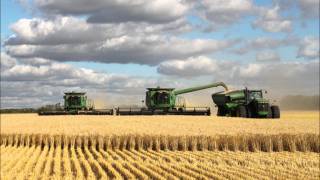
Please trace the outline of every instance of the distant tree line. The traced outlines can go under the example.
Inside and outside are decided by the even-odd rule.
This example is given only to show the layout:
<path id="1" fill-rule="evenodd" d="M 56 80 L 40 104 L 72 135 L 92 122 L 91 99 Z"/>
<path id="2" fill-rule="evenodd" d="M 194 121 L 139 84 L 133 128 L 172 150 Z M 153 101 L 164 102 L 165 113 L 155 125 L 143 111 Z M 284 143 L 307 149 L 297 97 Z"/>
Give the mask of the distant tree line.
<path id="1" fill-rule="evenodd" d="M 42 106 L 39 108 L 14 108 L 0 109 L 0 113 L 38 113 L 40 111 L 56 111 L 63 110 L 63 106 L 59 105 L 61 104 L 59 103 L 55 104 L 51 104 Z"/>

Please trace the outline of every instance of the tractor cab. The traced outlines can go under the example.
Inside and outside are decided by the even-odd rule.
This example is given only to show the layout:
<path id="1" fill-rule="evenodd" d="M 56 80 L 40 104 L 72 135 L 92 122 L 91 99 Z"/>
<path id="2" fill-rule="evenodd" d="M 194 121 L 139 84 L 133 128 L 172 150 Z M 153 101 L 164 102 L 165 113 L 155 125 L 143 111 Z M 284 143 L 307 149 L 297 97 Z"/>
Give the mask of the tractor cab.
<path id="1" fill-rule="evenodd" d="M 85 92 L 77 92 L 71 91 L 73 92 L 65 92 L 63 97 L 64 99 L 64 109 L 67 111 L 71 111 L 88 110 L 92 110 L 92 105 L 91 105 L 89 100 L 88 100 Z"/>
<path id="2" fill-rule="evenodd" d="M 268 117 L 270 105 L 268 100 L 263 98 L 263 94 L 262 90 L 252 90 L 244 89 L 245 95 L 246 97 L 247 113 L 250 116 L 255 116 Z"/>
<path id="3" fill-rule="evenodd" d="M 158 87 L 156 88 L 147 88 L 148 91 L 146 93 L 146 105 L 148 108 L 149 109 L 154 109 L 152 110 L 159 109 L 169 109 L 173 107 L 174 105 L 175 99 L 173 99 L 172 93 L 174 89 L 175 88 L 162 88 Z"/>
<path id="4" fill-rule="evenodd" d="M 262 90 L 247 90 L 248 92 L 248 99 L 249 101 L 261 99 L 263 98 L 263 95 Z"/>

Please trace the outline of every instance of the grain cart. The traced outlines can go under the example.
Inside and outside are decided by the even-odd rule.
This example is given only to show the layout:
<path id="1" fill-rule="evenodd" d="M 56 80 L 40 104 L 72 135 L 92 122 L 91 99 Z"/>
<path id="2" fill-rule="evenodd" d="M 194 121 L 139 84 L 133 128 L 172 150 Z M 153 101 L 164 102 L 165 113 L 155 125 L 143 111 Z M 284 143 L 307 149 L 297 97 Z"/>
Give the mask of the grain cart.
<path id="1" fill-rule="evenodd" d="M 94 105 L 92 100 L 88 99 L 85 92 L 77 92 L 71 91 L 73 92 L 65 92 L 63 97 L 64 99 L 64 106 L 62 110 L 61 110 L 39 111 L 38 115 L 113 115 L 113 109 L 99 109 L 99 110 L 94 108 Z"/>
<path id="2" fill-rule="evenodd" d="M 263 97 L 263 93 L 262 90 L 249 90 L 246 88 L 242 90 L 237 90 L 225 92 L 219 92 L 211 95 L 214 102 L 218 108 L 217 116 L 230 116 L 234 117 L 255 118 L 280 118 L 280 112 L 279 107 L 275 105 L 271 105 L 269 101 Z"/>
<path id="3" fill-rule="evenodd" d="M 202 86 L 195 87 L 178 90 L 176 90 L 173 88 L 159 88 L 161 87 L 153 88 L 147 88 L 146 96 L 145 101 L 146 108 L 117 108 L 116 114 L 119 115 L 210 115 L 211 113 L 209 107 L 187 107 L 184 99 L 178 95 L 189 93 L 205 89 L 221 86 L 228 90 L 226 85 L 222 82 L 217 82 L 219 83 L 214 83 Z"/>

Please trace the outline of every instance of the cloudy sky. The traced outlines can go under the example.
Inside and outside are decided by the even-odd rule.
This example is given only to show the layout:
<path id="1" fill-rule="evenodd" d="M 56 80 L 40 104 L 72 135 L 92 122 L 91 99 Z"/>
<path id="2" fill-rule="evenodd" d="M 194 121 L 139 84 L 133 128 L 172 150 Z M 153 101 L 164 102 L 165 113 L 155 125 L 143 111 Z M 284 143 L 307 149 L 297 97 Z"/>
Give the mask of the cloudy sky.
<path id="1" fill-rule="evenodd" d="M 145 88 L 158 86 L 180 88 L 222 81 L 234 89 L 246 87 L 268 90 L 269 96 L 278 99 L 287 94 L 319 94 L 319 0 L 201 0 L 67 0 L 1 0 L 1 107 L 37 107 L 62 101 L 63 92 L 73 90 L 87 91 L 90 97 L 100 104 L 110 107 L 125 104 L 140 104 L 144 96 Z M 211 104 L 210 93 L 222 90 L 218 88 L 186 95 L 189 105 Z"/>

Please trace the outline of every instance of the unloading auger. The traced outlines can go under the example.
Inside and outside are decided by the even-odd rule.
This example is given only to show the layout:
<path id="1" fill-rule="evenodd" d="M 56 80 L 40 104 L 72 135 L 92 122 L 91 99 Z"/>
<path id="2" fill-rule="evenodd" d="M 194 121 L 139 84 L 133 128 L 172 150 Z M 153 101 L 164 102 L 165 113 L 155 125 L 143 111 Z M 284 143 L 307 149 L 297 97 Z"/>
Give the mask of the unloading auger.
<path id="1" fill-rule="evenodd" d="M 146 96 L 145 101 L 146 108 L 116 108 L 116 115 L 211 115 L 210 107 L 187 107 L 184 99 L 178 95 L 189 93 L 206 89 L 211 88 L 222 86 L 227 92 L 228 88 L 223 82 L 216 82 L 218 83 L 213 83 L 206 85 L 188 88 L 179 90 L 175 90 L 174 88 L 162 88 L 158 87 L 154 88 L 147 88 Z"/>

